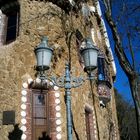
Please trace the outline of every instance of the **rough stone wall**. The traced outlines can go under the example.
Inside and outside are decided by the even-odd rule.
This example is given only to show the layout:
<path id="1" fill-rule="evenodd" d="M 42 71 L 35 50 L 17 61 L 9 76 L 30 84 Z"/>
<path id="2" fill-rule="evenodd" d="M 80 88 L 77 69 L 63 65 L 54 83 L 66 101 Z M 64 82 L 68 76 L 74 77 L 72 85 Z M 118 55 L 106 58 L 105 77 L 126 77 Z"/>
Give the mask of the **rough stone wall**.
<path id="1" fill-rule="evenodd" d="M 1 61 L 0 70 L 0 134 L 0 140 L 7 140 L 8 132 L 12 130 L 14 126 L 8 125 L 2 125 L 2 112 L 5 110 L 16 110 L 16 123 L 21 124 L 20 108 L 21 102 L 21 90 L 22 84 L 27 76 L 31 77 L 35 80 L 35 73 L 34 66 L 36 63 L 34 52 L 34 48 L 39 44 L 42 36 L 47 36 L 49 40 L 49 45 L 54 48 L 54 53 L 53 58 L 49 72 L 50 74 L 54 74 L 60 77 L 64 72 L 65 62 L 69 60 L 71 61 L 72 75 L 77 76 L 81 74 L 87 76 L 83 71 L 83 69 L 79 63 L 75 35 L 71 33 L 77 29 L 80 30 L 84 37 L 91 36 L 91 32 L 89 26 L 85 27 L 84 19 L 80 11 L 78 15 L 72 12 L 68 15 L 58 7 L 50 2 L 37 1 L 33 0 L 20 0 L 20 33 L 16 41 L 8 45 L 4 45 L 0 47 L 0 63 Z M 85 110 L 85 105 L 88 104 L 93 109 L 96 114 L 97 120 L 95 123 L 95 127 L 99 129 L 99 131 L 96 130 L 96 140 L 99 136 L 101 140 L 114 140 L 119 139 L 118 135 L 116 114 L 114 97 L 113 95 L 114 93 L 112 88 L 112 100 L 108 104 L 106 108 L 100 108 L 99 101 L 97 93 L 97 86 L 96 81 L 93 86 L 94 95 L 93 96 L 90 87 L 91 88 L 89 81 L 87 81 L 80 87 L 72 90 L 72 109 L 74 125 L 73 138 L 75 140 L 79 138 L 81 140 L 86 140 Z M 91 17 L 92 24 L 94 31 L 94 37 L 96 45 L 100 48 L 105 51 L 104 44 L 104 40 L 98 24 L 96 16 L 93 13 Z M 65 115 L 61 118 L 62 122 L 61 126 L 62 128 L 62 139 L 66 140 L 66 117 Z M 65 114 L 66 110 L 64 100 L 64 93 L 60 96 L 62 101 L 61 106 L 61 113 Z M 60 92 L 65 93 L 62 88 Z M 93 103 L 95 106 L 95 111 L 93 107 Z M 69 38 L 70 34 L 73 37 Z M 94 96 L 95 100 L 93 102 L 93 97 Z M 69 47 L 70 49 L 70 55 L 69 52 Z M 117 134 L 115 135 L 115 130 Z"/>

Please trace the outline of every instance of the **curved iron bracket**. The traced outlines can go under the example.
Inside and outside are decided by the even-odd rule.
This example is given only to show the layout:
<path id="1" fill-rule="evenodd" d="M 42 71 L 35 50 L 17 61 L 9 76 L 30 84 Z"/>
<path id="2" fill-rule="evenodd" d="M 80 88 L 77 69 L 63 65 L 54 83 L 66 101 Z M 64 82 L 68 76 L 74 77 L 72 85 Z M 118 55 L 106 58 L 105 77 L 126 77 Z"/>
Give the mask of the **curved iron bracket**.
<path id="1" fill-rule="evenodd" d="M 61 88 L 64 88 L 66 83 L 65 80 L 65 76 L 58 77 L 54 76 L 52 77 L 47 77 L 47 79 L 53 83 L 55 85 Z M 70 82 L 71 88 L 76 88 L 82 85 L 85 81 L 86 80 L 88 79 L 86 78 L 85 78 L 82 76 L 78 77 L 71 77 L 71 84 Z"/>
<path id="2" fill-rule="evenodd" d="M 79 77 L 72 77 L 71 80 L 71 87 L 74 88 L 81 86 L 85 81 L 85 78 L 81 76 Z"/>

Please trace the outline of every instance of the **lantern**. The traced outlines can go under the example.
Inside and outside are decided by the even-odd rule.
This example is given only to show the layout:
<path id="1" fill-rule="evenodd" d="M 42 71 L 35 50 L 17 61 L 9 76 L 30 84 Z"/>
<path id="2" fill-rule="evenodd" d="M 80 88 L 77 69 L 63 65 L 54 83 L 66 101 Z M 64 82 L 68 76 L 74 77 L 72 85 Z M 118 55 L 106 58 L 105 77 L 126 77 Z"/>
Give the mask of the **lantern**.
<path id="1" fill-rule="evenodd" d="M 53 49 L 49 48 L 48 45 L 48 41 L 47 37 L 43 37 L 42 42 L 38 45 L 40 46 L 36 47 L 34 51 L 36 56 L 37 64 L 36 69 L 39 71 L 44 71 L 49 69 L 49 66 L 50 64 L 53 51 Z"/>
<path id="2" fill-rule="evenodd" d="M 109 71 L 109 68 L 107 62 L 106 62 L 104 54 L 100 52 L 98 56 L 98 91 L 99 99 L 105 104 L 109 102 L 111 98 L 111 90 L 110 92 L 111 88 L 110 77 Z"/>
<path id="3" fill-rule="evenodd" d="M 87 38 L 86 41 L 86 47 L 80 50 L 80 52 L 84 62 L 85 70 L 86 71 L 90 72 L 94 70 L 97 66 L 97 62 L 98 52 L 98 48 L 94 46 L 92 40 L 89 38 Z"/>

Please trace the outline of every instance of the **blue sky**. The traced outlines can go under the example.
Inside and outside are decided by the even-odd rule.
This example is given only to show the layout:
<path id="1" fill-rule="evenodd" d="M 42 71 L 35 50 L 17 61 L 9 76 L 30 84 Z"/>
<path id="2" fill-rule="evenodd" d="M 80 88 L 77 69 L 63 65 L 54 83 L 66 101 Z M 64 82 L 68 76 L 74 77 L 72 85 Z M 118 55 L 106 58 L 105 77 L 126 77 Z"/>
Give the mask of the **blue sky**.
<path id="1" fill-rule="evenodd" d="M 132 101 L 132 98 L 129 86 L 128 80 L 120 65 L 119 64 L 117 56 L 115 55 L 114 48 L 114 42 L 109 29 L 108 27 L 108 32 L 110 43 L 112 49 L 115 62 L 116 66 L 117 73 L 116 74 L 116 79 L 114 83 L 115 88 L 118 90 L 118 91 L 124 98 L 125 99 L 128 101 Z M 139 59 L 140 61 L 140 58 Z"/>
<path id="2" fill-rule="evenodd" d="M 118 90 L 118 91 L 124 98 L 125 99 L 128 101 L 132 101 L 131 91 L 130 90 L 128 80 L 118 61 L 118 59 L 116 55 L 115 56 L 114 47 L 114 41 L 111 34 L 110 30 L 107 24 L 106 25 L 107 29 L 110 43 L 112 50 L 116 66 L 116 71 L 117 71 L 116 75 L 116 79 L 114 83 L 115 88 Z M 140 58 L 139 59 L 140 61 Z"/>
<path id="3" fill-rule="evenodd" d="M 140 0 L 132 0 L 134 1 L 127 0 L 121 1 L 123 0 L 119 0 L 117 1 L 116 2 L 114 7 L 113 5 L 113 16 L 114 16 L 116 20 L 117 18 L 116 19 L 120 12 L 122 16 L 120 20 L 122 22 L 117 22 L 120 24 L 117 24 L 118 29 L 122 36 L 121 37 L 123 41 L 123 46 L 126 47 L 128 46 L 128 41 L 126 37 L 126 34 L 127 30 L 130 30 L 131 36 L 132 34 L 132 45 L 135 49 L 134 48 L 135 60 L 136 64 L 140 63 L 140 36 L 138 36 L 138 34 L 132 30 L 131 29 L 131 28 L 129 29 L 129 27 L 138 25 L 140 24 L 136 23 L 137 21 L 140 22 L 136 19 L 140 19 L 140 10 L 135 11 L 134 13 L 128 16 L 131 7 L 133 9 L 135 7 L 140 6 Z M 122 95 L 123 95 L 124 99 L 133 101 L 132 100 L 132 98 L 129 86 L 128 80 L 125 74 L 119 64 L 117 59 L 115 55 L 114 54 L 117 70 L 116 82 L 114 84 L 115 86 Z M 121 13 L 121 11 L 119 11 L 119 6 L 123 3 L 121 2 L 125 2 L 125 5 L 127 2 L 127 9 L 124 10 L 124 13 Z M 127 56 L 131 63 L 131 58 L 129 49 L 125 49 L 125 52 Z M 113 43 L 111 40 L 112 44 L 111 42 L 112 49 L 114 49 Z M 112 41 L 112 38 L 110 34 L 110 38 Z M 135 48 L 137 47 L 138 49 Z M 117 12 L 118 14 L 116 14 Z M 137 66 L 138 68 L 138 65 Z"/>
<path id="4" fill-rule="evenodd" d="M 121 92 L 121 94 L 124 98 L 125 99 L 129 101 L 132 101 L 132 98 L 130 90 L 128 81 L 126 76 L 119 64 L 117 58 L 115 58 L 115 60 L 117 71 L 116 80 L 114 84 L 114 85 L 117 89 L 120 94 Z"/>
<path id="5" fill-rule="evenodd" d="M 116 65 L 117 71 L 116 80 L 114 84 L 114 85 L 117 89 L 120 94 L 121 92 L 121 94 L 124 98 L 125 99 L 129 101 L 132 101 L 132 98 L 129 86 L 128 80 L 125 74 L 119 64 L 117 57 L 114 52 L 114 42 L 112 37 L 111 32 L 107 24 L 106 25 L 110 41 L 111 47 L 113 52 Z M 134 13 L 131 17 L 122 17 L 125 16 L 125 13 L 121 13 L 120 9 L 119 8 L 123 1 L 122 0 L 117 0 L 119 1 L 115 1 L 115 5 L 113 5 L 113 14 L 114 18 L 118 18 L 117 17 L 120 13 L 124 16 L 121 17 L 124 23 L 121 23 L 117 24 L 118 30 L 119 28 L 119 33 L 122 33 L 121 36 L 123 39 L 123 46 L 127 47 L 128 45 L 128 40 L 126 38 L 126 27 L 130 27 L 128 26 L 134 24 L 136 24 L 136 19 L 133 19 L 137 16 L 138 16 L 140 20 L 140 11 L 136 14 L 134 16 Z M 132 45 L 139 48 L 137 49 L 139 50 L 135 50 L 135 61 L 136 59 L 137 63 L 140 63 L 140 39 L 140 35 L 139 38 L 136 38 L 132 40 Z M 128 0 L 124 0 L 124 2 L 126 2 L 128 3 L 130 8 L 133 8 L 133 6 L 140 4 L 140 0 L 134 0 L 132 1 Z M 130 55 L 129 50 L 130 49 L 126 49 L 125 51 L 131 63 Z M 103 4 L 104 3 L 100 3 L 102 8 L 103 9 L 104 9 Z M 126 18 L 128 19 L 128 21 L 124 20 Z M 127 10 L 129 10 L 128 8 Z M 126 25 L 127 23 L 128 25 Z"/>

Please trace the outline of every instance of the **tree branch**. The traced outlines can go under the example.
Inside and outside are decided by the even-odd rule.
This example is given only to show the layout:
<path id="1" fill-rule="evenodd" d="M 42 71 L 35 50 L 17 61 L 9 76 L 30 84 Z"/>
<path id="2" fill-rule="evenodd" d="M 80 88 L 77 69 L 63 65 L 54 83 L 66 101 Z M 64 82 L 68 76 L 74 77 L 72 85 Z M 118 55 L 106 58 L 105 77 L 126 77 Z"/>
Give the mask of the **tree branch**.
<path id="1" fill-rule="evenodd" d="M 113 37 L 115 41 L 115 50 L 118 57 L 119 62 L 125 72 L 128 76 L 134 76 L 133 68 L 132 67 L 128 59 L 127 58 L 125 53 L 122 47 L 121 41 L 119 35 L 117 31 L 117 28 L 112 18 L 110 13 L 108 12 L 105 13 L 106 19 L 108 21 L 110 28 L 112 31 Z"/>
<path id="2" fill-rule="evenodd" d="M 111 10 L 111 1 L 109 0 L 103 0 L 104 3 L 107 10 L 110 14 L 112 13 Z"/>
<path id="3" fill-rule="evenodd" d="M 129 47 L 132 60 L 132 64 L 134 71 L 136 67 L 135 66 L 134 53 L 132 49 L 132 44 L 131 39 L 129 31 L 127 34 L 129 46 L 127 47 Z"/>
<path id="4" fill-rule="evenodd" d="M 134 12 L 137 12 L 135 11 L 140 10 L 140 5 L 137 6 L 133 8 L 135 9 L 132 9 L 130 13 L 128 13 L 128 17 L 129 16 L 132 14 L 134 14 Z"/>

